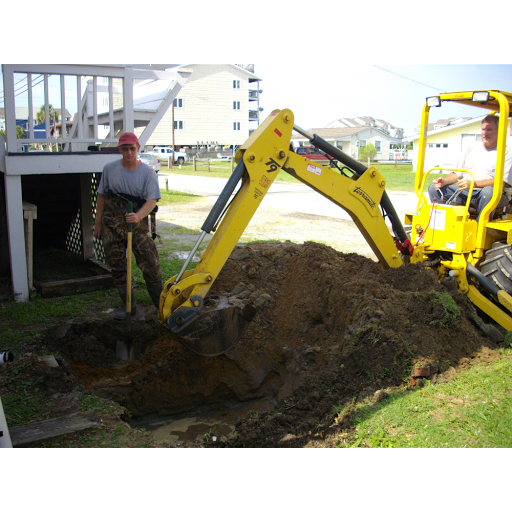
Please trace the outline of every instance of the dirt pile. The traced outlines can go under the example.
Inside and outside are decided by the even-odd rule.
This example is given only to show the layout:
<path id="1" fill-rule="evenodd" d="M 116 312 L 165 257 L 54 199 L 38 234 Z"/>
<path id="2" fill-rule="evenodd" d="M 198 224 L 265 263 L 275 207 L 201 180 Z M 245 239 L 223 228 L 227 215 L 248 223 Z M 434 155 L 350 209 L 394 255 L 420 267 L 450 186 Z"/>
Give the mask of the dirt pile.
<path id="1" fill-rule="evenodd" d="M 166 415 L 233 406 L 241 402 L 271 396 L 276 405 L 271 413 L 260 414 L 256 420 L 249 416 L 237 425 L 236 436 L 217 442 L 216 446 L 303 446 L 321 437 L 325 446 L 330 433 L 344 426 L 335 422 L 334 407 L 355 399 L 375 395 L 377 400 L 385 396 L 383 389 L 408 383 L 413 367 L 428 367 L 431 379 L 445 379 L 462 367 L 499 358 L 498 346 L 471 322 L 475 309 L 464 295 L 457 293 L 451 299 L 433 271 L 420 265 L 409 265 L 384 271 L 377 262 L 356 254 L 344 254 L 324 245 L 310 242 L 301 244 L 286 243 L 256 243 L 236 248 L 211 289 L 212 294 L 229 295 L 244 288 L 269 297 L 236 346 L 219 357 L 202 357 L 186 349 L 148 313 L 144 320 L 132 322 L 133 335 L 144 340 L 143 357 L 132 364 L 115 361 L 115 341 L 124 333 L 112 330 L 111 324 L 79 326 L 46 341 L 54 344 L 70 363 L 75 374 L 95 394 L 113 399 L 130 410 L 133 416 Z"/>

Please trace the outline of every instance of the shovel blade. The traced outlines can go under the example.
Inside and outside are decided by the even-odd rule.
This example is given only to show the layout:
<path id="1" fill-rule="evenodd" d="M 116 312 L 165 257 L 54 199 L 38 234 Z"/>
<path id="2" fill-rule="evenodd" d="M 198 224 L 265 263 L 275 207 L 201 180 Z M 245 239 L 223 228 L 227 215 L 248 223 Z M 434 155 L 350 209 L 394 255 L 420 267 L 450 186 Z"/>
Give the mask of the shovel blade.
<path id="1" fill-rule="evenodd" d="M 238 307 L 223 307 L 203 311 L 196 319 L 178 332 L 174 333 L 179 342 L 192 351 L 202 356 L 215 356 L 220 355 L 232 348 L 239 342 L 254 314 L 250 309 L 246 308 L 242 309 Z"/>

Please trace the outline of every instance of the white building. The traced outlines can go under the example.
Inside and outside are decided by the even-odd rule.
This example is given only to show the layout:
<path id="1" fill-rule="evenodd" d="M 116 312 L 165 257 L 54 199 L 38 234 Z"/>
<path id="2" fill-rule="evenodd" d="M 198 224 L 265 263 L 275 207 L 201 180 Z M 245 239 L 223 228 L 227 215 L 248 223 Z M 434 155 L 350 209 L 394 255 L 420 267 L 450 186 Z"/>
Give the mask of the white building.
<path id="1" fill-rule="evenodd" d="M 386 133 L 394 138 L 401 139 L 403 138 L 403 129 L 390 124 L 386 121 L 380 119 L 376 119 L 370 116 L 360 116 L 355 118 L 343 118 L 337 119 L 327 124 L 325 128 L 351 128 L 374 127 Z"/>
<path id="2" fill-rule="evenodd" d="M 174 101 L 174 105 L 165 114 L 146 143 L 147 148 L 155 146 L 170 146 L 174 143 L 176 149 L 183 148 L 234 146 L 242 144 L 259 125 L 260 112 L 259 105 L 261 78 L 254 74 L 251 64 L 245 68 L 232 64 L 187 64 L 183 66 L 192 71 L 190 77 Z"/>
<path id="3" fill-rule="evenodd" d="M 371 126 L 345 126 L 343 127 L 314 128 L 307 130 L 309 133 L 317 135 L 341 150 L 356 160 L 359 155 L 359 149 L 368 144 L 372 144 L 377 149 L 376 160 L 394 160 L 394 152 L 391 147 L 402 142 L 401 138 L 394 137 L 382 129 Z M 309 140 L 302 135 L 293 135 L 292 141 L 295 147 L 302 146 L 310 146 Z"/>
<path id="4" fill-rule="evenodd" d="M 481 141 L 481 122 L 485 116 L 481 116 L 476 118 L 451 118 L 447 120 L 440 120 L 429 124 L 427 134 L 427 145 L 425 155 L 425 165 L 424 167 L 426 171 L 436 167 L 455 168 L 459 157 L 473 142 Z M 418 152 L 418 145 L 420 136 L 419 129 L 414 135 L 403 139 L 404 143 L 413 143 L 413 149 L 409 150 L 409 154 L 412 159 L 414 172 L 416 171 Z M 507 140 L 510 140 L 510 131 L 507 135 Z M 506 143 L 510 146 L 510 141 Z"/>

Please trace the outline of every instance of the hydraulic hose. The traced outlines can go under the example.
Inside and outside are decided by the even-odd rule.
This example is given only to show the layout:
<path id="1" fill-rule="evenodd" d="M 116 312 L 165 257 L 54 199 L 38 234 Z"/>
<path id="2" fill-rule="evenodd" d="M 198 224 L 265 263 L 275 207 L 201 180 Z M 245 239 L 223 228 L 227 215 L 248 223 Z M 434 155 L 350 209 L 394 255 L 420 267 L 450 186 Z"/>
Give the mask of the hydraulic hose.
<path id="1" fill-rule="evenodd" d="M 360 177 L 368 168 L 322 138 L 317 135 L 309 133 L 298 126 L 294 125 L 294 130 L 302 134 L 316 147 L 328 155 L 337 160 L 354 171 L 357 177 Z M 401 222 L 386 192 L 384 190 L 380 204 L 384 211 L 390 219 L 395 236 L 402 242 L 409 239 Z"/>
<path id="2" fill-rule="evenodd" d="M 500 288 L 484 276 L 478 269 L 468 262 L 467 265 L 467 270 L 468 274 L 475 278 L 484 288 L 496 298 L 498 297 L 498 293 L 500 290 Z"/>
<path id="3" fill-rule="evenodd" d="M 246 170 L 243 158 L 241 158 L 225 186 L 214 205 L 208 216 L 204 222 L 201 230 L 206 233 L 210 233 L 213 229 L 235 189 Z"/>

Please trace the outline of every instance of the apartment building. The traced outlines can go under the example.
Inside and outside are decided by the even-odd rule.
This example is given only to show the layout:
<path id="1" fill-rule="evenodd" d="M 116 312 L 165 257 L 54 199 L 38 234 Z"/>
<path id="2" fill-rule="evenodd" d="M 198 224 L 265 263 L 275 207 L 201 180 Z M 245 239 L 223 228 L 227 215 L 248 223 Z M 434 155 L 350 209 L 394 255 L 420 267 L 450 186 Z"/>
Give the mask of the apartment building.
<path id="1" fill-rule="evenodd" d="M 185 64 L 184 67 L 192 70 L 190 77 L 175 99 L 173 105 L 165 114 L 146 143 L 146 149 L 156 146 L 170 146 L 174 144 L 176 149 L 189 149 L 216 148 L 227 146 L 236 146 L 242 144 L 259 125 L 260 115 L 259 101 L 261 92 L 260 87 L 261 78 L 255 74 L 253 65 L 246 66 L 233 64 Z"/>

